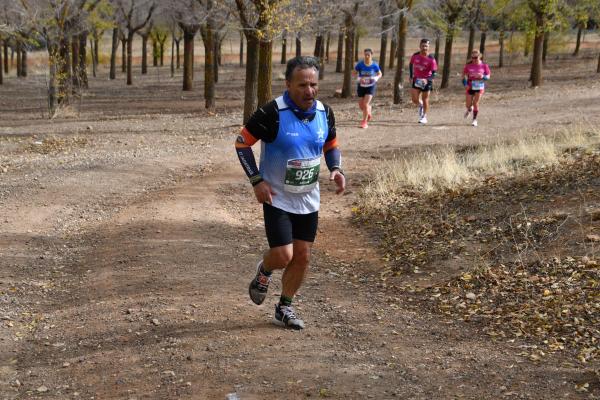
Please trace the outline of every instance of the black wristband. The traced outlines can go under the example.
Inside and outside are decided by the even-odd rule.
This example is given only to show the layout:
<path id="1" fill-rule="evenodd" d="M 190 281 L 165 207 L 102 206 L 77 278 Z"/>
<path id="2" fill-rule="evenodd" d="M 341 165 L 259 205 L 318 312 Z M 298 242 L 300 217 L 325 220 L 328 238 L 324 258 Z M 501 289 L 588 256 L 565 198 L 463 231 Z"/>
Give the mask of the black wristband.
<path id="1" fill-rule="evenodd" d="M 332 172 L 338 170 L 341 175 L 345 176 L 345 174 L 343 170 L 342 171 L 341 167 L 334 167 L 332 170 Z"/>
<path id="2" fill-rule="evenodd" d="M 263 179 L 261 175 L 256 175 L 250 178 L 250 183 L 251 181 L 252 186 L 255 186 L 260 183 L 263 182 Z"/>

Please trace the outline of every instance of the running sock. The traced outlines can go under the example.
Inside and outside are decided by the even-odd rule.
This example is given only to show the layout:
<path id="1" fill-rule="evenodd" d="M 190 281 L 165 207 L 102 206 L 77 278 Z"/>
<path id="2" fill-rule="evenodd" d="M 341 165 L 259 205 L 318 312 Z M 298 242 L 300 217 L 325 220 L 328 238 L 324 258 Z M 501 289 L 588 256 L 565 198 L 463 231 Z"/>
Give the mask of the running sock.
<path id="1" fill-rule="evenodd" d="M 478 108 L 474 108 L 473 111 L 473 119 L 477 119 L 478 112 Z"/>
<path id="2" fill-rule="evenodd" d="M 263 263 L 260 268 L 260 272 L 266 276 L 270 276 L 272 275 L 272 271 L 268 271 L 265 269 L 264 262 Z"/>
<path id="3" fill-rule="evenodd" d="M 281 295 L 279 303 L 280 305 L 289 306 L 293 303 L 292 302 L 293 298 L 282 295 Z"/>

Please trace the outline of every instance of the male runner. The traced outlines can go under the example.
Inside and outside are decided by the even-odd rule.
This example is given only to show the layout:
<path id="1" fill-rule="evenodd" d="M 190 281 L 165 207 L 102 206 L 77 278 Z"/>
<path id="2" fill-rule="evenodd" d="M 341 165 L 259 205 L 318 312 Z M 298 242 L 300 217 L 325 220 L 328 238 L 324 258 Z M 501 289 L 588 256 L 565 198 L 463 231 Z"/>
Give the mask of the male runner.
<path id="1" fill-rule="evenodd" d="M 241 164 L 252 184 L 257 201 L 263 204 L 264 220 L 269 249 L 257 266 L 256 274 L 249 285 L 249 294 L 253 302 L 260 305 L 265 299 L 273 270 L 283 269 L 281 298 L 275 307 L 274 324 L 297 329 L 304 329 L 304 323 L 295 313 L 291 306 L 293 298 L 300 286 L 308 270 L 311 248 L 316 236 L 320 201 L 319 178 L 321 156 L 324 152 L 327 167 L 330 171 L 329 180 L 334 181 L 337 187 L 336 193 L 341 194 L 345 189 L 345 178 L 341 169 L 341 154 L 337 144 L 334 114 L 331 108 L 316 99 L 318 91 L 318 60 L 313 57 L 296 57 L 289 60 L 286 67 L 286 91 L 279 97 L 260 108 L 253 114 L 238 137 L 235 146 Z M 261 139 L 260 168 L 257 168 L 255 158 L 251 147 Z"/>
<path id="2" fill-rule="evenodd" d="M 479 102 L 485 91 L 485 81 L 489 80 L 490 76 L 490 69 L 487 63 L 482 62 L 479 50 L 473 49 L 471 56 L 471 60 L 465 66 L 463 70 L 463 85 L 466 89 L 466 111 L 463 118 L 466 118 L 473 112 L 472 126 L 477 127 L 478 125 L 477 118 L 479 110 Z"/>
<path id="3" fill-rule="evenodd" d="M 409 64 L 409 77 L 411 81 L 411 97 L 414 104 L 418 106 L 419 123 L 423 124 L 427 124 L 427 113 L 429 109 L 429 95 L 432 89 L 433 80 L 437 71 L 437 63 L 434 57 L 428 54 L 430 40 L 423 38 L 420 42 L 420 51 L 413 54 Z"/>
<path id="4" fill-rule="evenodd" d="M 363 113 L 363 118 L 360 127 L 363 128 L 368 128 L 368 123 L 372 118 L 372 107 L 370 103 L 375 93 L 377 81 L 381 78 L 382 74 L 380 67 L 376 62 L 372 60 L 372 49 L 366 48 L 364 51 L 364 59 L 357 63 L 352 74 L 357 78 L 357 96 L 360 98 L 359 103 L 359 107 Z"/>

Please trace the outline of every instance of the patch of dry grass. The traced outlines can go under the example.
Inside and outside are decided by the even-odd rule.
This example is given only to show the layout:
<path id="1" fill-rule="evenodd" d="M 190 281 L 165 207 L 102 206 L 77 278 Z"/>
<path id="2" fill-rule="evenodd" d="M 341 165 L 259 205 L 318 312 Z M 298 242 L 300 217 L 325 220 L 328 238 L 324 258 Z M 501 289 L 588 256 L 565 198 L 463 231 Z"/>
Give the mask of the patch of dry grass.
<path id="1" fill-rule="evenodd" d="M 429 149 L 398 159 L 386 162 L 375 177 L 361 192 L 361 206 L 365 209 L 374 209 L 393 202 L 401 191 L 408 189 L 426 193 L 476 185 L 491 176 L 515 176 L 524 170 L 554 165 L 569 154 L 572 149 L 591 151 L 600 145 L 600 130 L 586 127 L 580 127 L 568 131 L 560 132 L 550 136 L 539 136 L 525 139 L 515 142 L 504 142 L 467 149 L 460 149 L 449 147 Z"/>

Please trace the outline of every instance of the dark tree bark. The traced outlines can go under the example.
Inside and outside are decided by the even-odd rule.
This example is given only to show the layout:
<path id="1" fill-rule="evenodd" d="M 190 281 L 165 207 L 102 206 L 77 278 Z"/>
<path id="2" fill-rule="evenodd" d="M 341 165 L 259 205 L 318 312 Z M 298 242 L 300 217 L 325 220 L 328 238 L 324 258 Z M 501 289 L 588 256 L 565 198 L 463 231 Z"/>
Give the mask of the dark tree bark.
<path id="1" fill-rule="evenodd" d="M 313 55 L 314 57 L 318 57 L 321 52 L 321 46 L 323 41 L 323 37 L 322 34 L 317 34 L 315 38 L 315 45 Z"/>
<path id="2" fill-rule="evenodd" d="M 28 73 L 27 62 L 27 53 L 26 49 L 22 49 L 21 54 L 21 72 L 20 76 L 23 77 L 27 77 Z"/>
<path id="3" fill-rule="evenodd" d="M 82 87 L 87 89 L 89 87 L 88 83 L 87 68 L 87 39 L 88 33 L 84 32 L 78 36 L 79 44 L 79 53 L 77 62 L 78 64 L 78 70 L 81 88 Z"/>
<path id="4" fill-rule="evenodd" d="M 174 36 L 172 36 L 171 46 L 171 50 L 170 67 L 171 77 L 174 77 L 175 71 L 175 51 L 174 53 L 175 41 Z"/>
<path id="5" fill-rule="evenodd" d="M 258 107 L 259 107 L 271 100 L 272 96 L 272 41 L 260 41 L 259 48 L 259 70 L 257 86 Z"/>
<path id="6" fill-rule="evenodd" d="M 242 67 L 243 67 L 244 63 L 244 35 L 242 31 L 240 29 L 240 36 L 239 55 L 239 66 Z"/>
<path id="7" fill-rule="evenodd" d="M 547 55 L 548 51 L 549 43 L 549 36 L 550 36 L 549 32 L 544 35 L 543 45 L 542 48 L 542 65 L 545 66 L 546 64 Z"/>
<path id="8" fill-rule="evenodd" d="M 597 72 L 598 73 L 600 73 L 600 52 L 598 56 Z"/>
<path id="9" fill-rule="evenodd" d="M 282 42 L 281 59 L 280 64 L 284 65 L 287 61 L 287 30 L 284 30 L 282 36 Z"/>
<path id="10" fill-rule="evenodd" d="M 132 32 L 128 35 L 127 42 L 127 75 L 127 80 L 126 84 L 128 85 L 132 85 L 132 55 L 133 41 L 134 33 Z"/>
<path id="11" fill-rule="evenodd" d="M 296 57 L 297 57 L 301 56 L 302 52 L 302 46 L 301 33 L 297 33 L 296 36 L 295 43 L 296 41 Z"/>
<path id="12" fill-rule="evenodd" d="M 505 36 L 505 32 L 503 28 L 499 33 L 499 59 L 498 68 L 503 68 L 504 64 L 504 52 Z"/>
<path id="13" fill-rule="evenodd" d="M 75 90 L 81 86 L 81 78 L 79 66 L 79 60 L 80 42 L 78 36 L 73 36 L 71 42 L 71 51 L 73 72 L 72 77 L 72 85 Z"/>
<path id="14" fill-rule="evenodd" d="M 379 64 L 382 74 L 385 74 L 386 61 L 387 49 L 388 35 L 388 31 L 391 25 L 391 17 L 386 15 L 382 19 L 381 27 L 382 31 L 380 42 L 380 49 Z"/>
<path id="15" fill-rule="evenodd" d="M 257 87 L 259 60 L 258 54 L 259 52 L 259 42 L 257 37 L 252 34 L 246 34 L 247 43 L 245 81 L 245 91 L 244 112 L 243 123 L 245 124 L 255 110 L 257 105 L 256 95 L 257 91 Z"/>
<path id="16" fill-rule="evenodd" d="M 119 43 L 119 41 L 118 36 L 119 32 L 118 28 L 113 28 L 112 41 L 111 49 L 110 64 L 109 79 L 113 81 L 116 77 L 116 58 L 117 50 Z"/>
<path id="17" fill-rule="evenodd" d="M 148 68 L 148 56 L 147 45 L 149 34 L 148 32 L 145 32 L 140 34 L 140 35 L 142 39 L 142 56 L 141 71 L 142 75 L 143 75 L 147 74 Z"/>
<path id="18" fill-rule="evenodd" d="M 474 48 L 475 34 L 475 27 L 471 26 L 469 30 L 468 49 L 467 47 L 466 59 L 468 62 L 471 58 L 471 54 Z"/>
<path id="19" fill-rule="evenodd" d="M 121 39 L 122 54 L 121 55 L 121 71 L 125 73 L 127 69 L 126 70 L 127 62 L 127 58 L 126 54 L 127 48 L 127 39 L 125 38 L 126 39 Z"/>
<path id="20" fill-rule="evenodd" d="M 439 63 L 440 45 L 440 35 L 436 33 L 435 44 L 434 57 L 437 63 Z"/>
<path id="21" fill-rule="evenodd" d="M 318 54 L 320 67 L 319 70 L 319 75 L 318 80 L 323 80 L 325 76 L 325 44 L 326 40 L 324 38 L 321 42 L 319 56 Z"/>
<path id="22" fill-rule="evenodd" d="M 331 33 L 329 30 L 327 33 L 326 45 L 324 57 L 324 61 L 329 64 L 330 52 Z"/>
<path id="23" fill-rule="evenodd" d="M 22 73 L 21 64 L 22 60 L 21 53 L 21 43 L 17 41 L 16 46 L 15 52 L 16 54 L 16 69 L 17 77 L 21 77 L 21 71 Z"/>
<path id="24" fill-rule="evenodd" d="M 348 98 L 352 96 L 352 91 L 353 87 L 352 82 L 352 72 L 354 65 L 353 59 L 354 55 L 355 33 L 354 16 L 350 13 L 346 13 L 344 20 L 346 36 L 345 34 L 344 71 L 343 84 L 341 98 Z"/>
<path id="25" fill-rule="evenodd" d="M 389 68 L 389 70 L 393 70 L 395 63 L 397 55 L 397 35 L 395 32 L 392 36 L 390 46 Z"/>
<path id="26" fill-rule="evenodd" d="M 157 67 L 158 65 L 159 53 L 159 49 L 157 40 L 153 37 L 151 38 L 152 52 L 152 61 L 153 67 Z"/>
<path id="27" fill-rule="evenodd" d="M 215 23 L 210 13 L 213 4 L 211 0 L 207 0 L 207 10 L 209 15 L 206 20 L 206 24 L 201 28 L 201 33 L 203 40 L 205 53 L 204 78 L 204 86 L 205 108 L 208 109 L 213 109 L 215 106 L 215 69 L 216 65 L 215 54 L 216 43 L 215 36 Z"/>
<path id="28" fill-rule="evenodd" d="M 360 36 L 358 32 L 355 27 L 354 34 L 355 38 L 354 49 L 354 62 L 358 62 L 359 58 L 359 48 Z"/>
<path id="29" fill-rule="evenodd" d="M 542 70 L 542 54 L 544 37 L 543 26 L 544 25 L 543 16 L 539 15 L 536 18 L 536 34 L 534 40 L 533 58 L 532 62 L 531 77 L 531 87 L 537 87 L 541 85 L 543 81 Z"/>
<path id="30" fill-rule="evenodd" d="M 442 82 L 439 88 L 443 89 L 448 87 L 451 68 L 451 63 L 453 40 L 454 34 L 452 30 L 448 31 L 445 42 L 444 65 L 443 64 Z"/>
<path id="31" fill-rule="evenodd" d="M 481 33 L 479 50 L 481 55 L 483 55 L 485 54 L 485 50 L 487 33 L 486 31 L 482 31 Z"/>
<path id="32" fill-rule="evenodd" d="M 573 56 L 578 56 L 579 54 L 581 42 L 581 40 L 583 28 L 581 25 L 578 25 L 578 29 L 577 33 L 576 44 L 575 49 L 573 53 Z"/>
<path id="33" fill-rule="evenodd" d="M 398 30 L 397 57 L 397 62 L 394 80 L 394 104 L 400 104 L 403 100 L 403 81 L 404 63 L 406 42 L 406 38 L 408 30 L 408 18 L 406 12 L 402 12 L 399 18 Z M 409 11 L 412 6 L 412 0 L 406 5 Z"/>
<path id="34" fill-rule="evenodd" d="M 194 38 L 197 30 L 183 28 L 184 30 L 183 41 L 184 39 L 184 50 L 183 73 L 183 91 L 191 91 L 193 87 L 193 54 Z"/>
<path id="35" fill-rule="evenodd" d="M 3 53 L 0 45 L 0 85 L 4 84 L 3 83 L 3 71 L 4 73 L 3 62 L 4 58 L 3 57 Z"/>
<path id="36" fill-rule="evenodd" d="M 335 72 L 337 73 L 341 73 L 342 71 L 343 59 L 344 37 L 344 32 L 341 28 L 338 34 L 337 52 L 336 61 L 336 67 Z"/>
<path id="37" fill-rule="evenodd" d="M 8 74 L 9 72 L 9 65 L 8 48 L 8 44 L 6 40 L 4 42 L 3 53 L 4 51 L 4 70 L 5 74 Z M 1 69 L 1 65 L 0 67 Z"/>
<path id="38" fill-rule="evenodd" d="M 176 69 L 180 69 L 181 67 L 180 47 L 180 43 L 181 39 L 179 38 L 180 39 L 175 39 L 176 53 Z"/>

